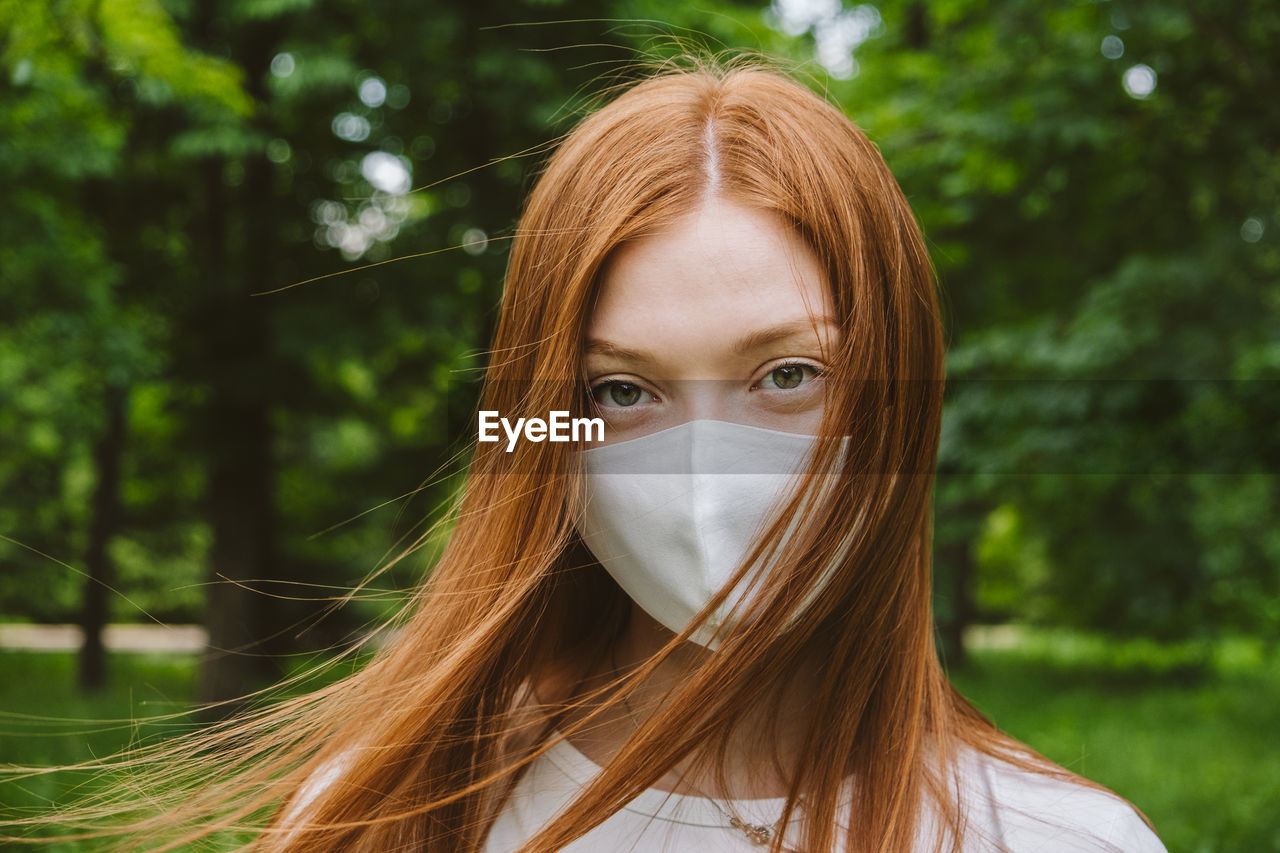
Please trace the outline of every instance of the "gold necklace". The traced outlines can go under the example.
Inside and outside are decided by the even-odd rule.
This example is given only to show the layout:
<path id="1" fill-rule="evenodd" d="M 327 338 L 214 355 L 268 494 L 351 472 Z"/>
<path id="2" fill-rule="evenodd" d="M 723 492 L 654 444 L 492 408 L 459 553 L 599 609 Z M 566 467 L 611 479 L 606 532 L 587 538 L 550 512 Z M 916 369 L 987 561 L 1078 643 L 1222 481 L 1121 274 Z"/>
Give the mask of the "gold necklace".
<path id="1" fill-rule="evenodd" d="M 711 797 L 687 779 L 681 779 L 694 791 L 709 802 L 726 818 L 728 826 L 743 833 L 753 843 L 760 846 L 768 845 L 776 829 L 776 821 L 773 825 L 752 823 L 741 818 L 729 807 L 722 806 L 716 798 Z M 629 720 L 637 732 L 640 727 L 634 711 L 625 693 L 620 696 Z M 614 671 L 617 672 L 616 648 L 613 655 Z"/>

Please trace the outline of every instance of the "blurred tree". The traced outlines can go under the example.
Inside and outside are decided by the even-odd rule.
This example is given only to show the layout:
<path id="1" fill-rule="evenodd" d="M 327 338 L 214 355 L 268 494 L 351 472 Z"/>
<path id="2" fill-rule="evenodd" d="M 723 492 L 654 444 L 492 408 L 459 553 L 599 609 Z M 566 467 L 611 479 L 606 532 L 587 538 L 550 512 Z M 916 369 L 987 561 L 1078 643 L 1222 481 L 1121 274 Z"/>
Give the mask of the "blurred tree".
<path id="1" fill-rule="evenodd" d="M 1233 630 L 1277 632 L 1280 627 L 1280 540 L 1269 520 L 1277 510 L 1280 437 L 1275 428 L 1280 372 L 1279 103 L 1258 93 L 1273 90 L 1280 68 L 1272 43 L 1280 31 L 1280 9 L 1265 3 L 1108 2 L 1056 5 L 942 0 L 880 3 L 881 35 L 859 48 L 860 75 L 834 88 L 879 144 L 910 197 L 934 245 L 952 332 L 948 403 L 938 492 L 940 587 L 973 556 L 996 554 L 978 537 L 993 526 L 965 524 L 976 503 L 1001 516 L 1003 536 L 1018 538 L 1023 572 L 1005 576 L 999 614 L 1174 638 Z M 966 594 L 993 588 L 974 577 Z"/>
<path id="2" fill-rule="evenodd" d="M 537 156 L 584 108 L 569 92 L 602 84 L 634 60 L 633 49 L 666 29 L 645 23 L 663 4 L 618 3 L 619 15 L 640 19 L 623 32 L 582 3 L 528 3 L 528 16 L 563 19 L 551 26 L 523 27 L 523 6 L 338 2 L 318 13 L 309 2 L 84 2 L 46 9 L 0 4 L 14 128 L 39 104 L 48 111 L 48 133 L 20 135 L 21 157 L 49 159 L 44 175 L 5 151 L 5 169 L 44 210 L 50 227 L 37 235 L 20 209 L 3 210 L 6 277 L 22 283 L 8 294 L 21 325 L 0 332 L 15 390 L 42 402 L 27 419 L 34 434 L 60 437 L 46 455 L 15 430 L 6 456 L 22 467 L 45 463 L 43 489 L 20 506 L 5 503 L 5 526 L 38 550 L 58 555 L 86 549 L 103 570 L 111 558 L 128 599 L 163 616 L 196 616 L 202 603 L 210 638 L 201 698 L 226 700 L 277 674 L 282 653 L 340 643 L 383 614 L 396 589 L 417 581 L 421 563 L 399 565 L 366 605 L 315 627 L 328 600 L 389 559 L 416 527 L 367 510 L 384 495 L 414 494 L 431 473 L 449 464 L 471 415 L 475 373 L 490 332 L 510 232 Z M 60 280 L 75 300 L 97 293 L 110 312 L 71 306 L 63 319 L 115 334 L 132 327 L 136 347 L 44 358 L 23 330 L 63 316 L 39 277 Z M 122 509 L 114 531 L 85 517 L 95 481 L 102 496 L 112 468 L 92 465 L 113 421 L 87 401 L 104 399 L 107 371 L 133 390 L 125 425 L 133 438 L 120 461 Z M 14 547 L 0 556 L 16 569 L 0 586 L 8 608 L 48 619 L 74 611 L 69 600 L 33 604 L 55 572 Z M 67 155 L 65 139 L 78 140 L 88 128 L 102 136 L 89 157 Z M 42 378 L 55 364 L 66 365 L 68 392 L 52 399 Z M 736 39 L 750 36 L 739 7 L 712 26 Z M 79 457 L 76 493 L 62 495 L 68 447 Z M 399 253 L 446 251 L 424 260 L 364 267 L 392 259 L 392 241 Z M 421 516 L 446 495 L 447 482 L 428 488 Z M 784 39 L 760 25 L 755 5 L 747 16 L 761 39 Z M 96 598 L 82 612 L 95 625 L 107 615 Z M 572 52 L 573 62 L 546 62 L 543 51 Z M 67 333 L 85 346 L 94 336 L 77 328 Z M 675 15 L 702 23 L 707 10 Z M 20 472 L 3 472 L 6 486 L 18 484 Z M 83 221 L 84 237 L 62 236 Z M 195 568 L 207 556 L 207 584 Z"/>
<path id="3" fill-rule="evenodd" d="M 119 75 L 137 67 L 144 85 L 176 88 L 195 108 L 205 104 L 245 104 L 230 71 L 213 60 L 183 53 L 152 7 L 122 3 L 99 9 L 100 27 L 85 26 L 87 5 L 0 4 L 6 94 L 0 101 L 0 182 L 13 189 L 0 216 L 0 247 L 4 280 L 2 315 L 10 319 L 0 331 L 0 368 L 4 373 L 5 464 L 0 480 L 24 498 L 3 508 L 5 526 L 30 549 L 51 555 L 83 553 L 88 574 L 79 611 L 86 632 L 80 679 L 87 687 L 100 686 L 104 673 L 100 632 L 107 615 L 104 593 L 111 574 L 109 550 L 117 530 L 118 479 L 125 438 L 124 403 L 130 385 L 156 374 L 161 336 L 158 320 L 143 305 L 129 304 L 140 284 L 133 269 L 116 261 L 104 221 L 115 215 L 115 196 L 104 190 L 112 180 L 129 184 L 131 161 L 122 156 L 132 121 L 117 95 Z M 47 616 L 75 609 L 65 576 L 59 584 L 48 563 L 15 558 L 31 554 L 10 546 L 0 559 L 11 564 L 0 599 L 7 610 L 20 598 L 24 610 Z"/>
<path id="4" fill-rule="evenodd" d="M 0 347 L 0 529 L 32 549 L 114 578 L 121 595 L 83 601 L 79 576 L 10 542 L 0 542 L 0 611 L 37 619 L 206 618 L 211 634 L 203 698 L 225 700 L 278 673 L 282 654 L 341 643 L 387 613 L 430 556 L 395 562 L 452 483 L 432 473 L 457 469 L 514 222 L 541 156 L 587 107 L 576 94 L 629 78 L 638 47 L 658 56 L 677 50 L 668 33 L 708 47 L 737 46 L 822 60 L 806 66 L 881 147 L 933 242 L 953 343 L 938 500 L 939 615 L 956 661 L 964 625 L 976 617 L 1034 618 L 1170 636 L 1224 628 L 1280 628 L 1280 537 L 1267 522 L 1276 507 L 1277 268 L 1277 105 L 1255 94 L 1274 87 L 1280 13 L 1262 4 L 1093 3 L 1051 7 L 1020 0 L 990 6 L 967 0 L 846 5 L 553 0 L 470 4 L 288 0 L 76 0 L 52 5 L 0 0 Z M 386 572 L 338 614 L 321 621 L 331 602 L 375 569 Z M 119 468 L 118 512 L 107 501 L 113 465 Z"/>

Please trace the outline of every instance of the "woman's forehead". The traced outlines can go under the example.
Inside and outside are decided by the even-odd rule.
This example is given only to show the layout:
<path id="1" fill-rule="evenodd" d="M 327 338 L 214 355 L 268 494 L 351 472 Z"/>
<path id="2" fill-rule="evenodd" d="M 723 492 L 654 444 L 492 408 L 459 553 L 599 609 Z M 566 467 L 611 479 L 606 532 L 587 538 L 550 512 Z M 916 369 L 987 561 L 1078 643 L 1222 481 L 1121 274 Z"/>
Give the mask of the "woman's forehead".
<path id="1" fill-rule="evenodd" d="M 802 324 L 831 314 L 831 298 L 821 263 L 804 241 L 775 214 L 715 198 L 658 233 L 621 246 L 604 270 L 587 338 L 620 342 L 685 335 L 706 337 L 718 331 L 739 334 L 745 329 L 763 331 L 781 326 Z"/>

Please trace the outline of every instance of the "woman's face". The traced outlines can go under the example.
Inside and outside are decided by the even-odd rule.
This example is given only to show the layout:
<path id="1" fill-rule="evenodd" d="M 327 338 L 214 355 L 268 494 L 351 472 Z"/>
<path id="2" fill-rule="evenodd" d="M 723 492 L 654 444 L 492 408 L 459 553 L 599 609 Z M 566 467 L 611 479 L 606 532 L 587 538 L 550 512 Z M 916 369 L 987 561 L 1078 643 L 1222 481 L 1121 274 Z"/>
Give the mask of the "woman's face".
<path id="1" fill-rule="evenodd" d="M 794 433 L 816 433 L 824 407 L 823 374 L 839 336 L 826 281 L 818 259 L 798 235 L 775 214 L 713 197 L 667 230 L 623 245 L 609 259 L 585 344 L 585 369 L 597 414 L 606 420 L 605 443 L 630 439 L 696 419 L 723 420 Z"/>

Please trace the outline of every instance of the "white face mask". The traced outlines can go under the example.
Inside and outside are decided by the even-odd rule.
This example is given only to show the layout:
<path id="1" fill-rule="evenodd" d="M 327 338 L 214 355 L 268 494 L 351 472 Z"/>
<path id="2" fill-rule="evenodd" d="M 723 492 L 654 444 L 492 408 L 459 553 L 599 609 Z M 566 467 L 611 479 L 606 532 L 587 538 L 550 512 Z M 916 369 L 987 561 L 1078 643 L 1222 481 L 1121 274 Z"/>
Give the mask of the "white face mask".
<path id="1" fill-rule="evenodd" d="M 713 420 L 694 420 L 643 437 L 581 451 L 585 475 L 585 511 L 576 528 L 589 550 L 637 605 L 673 632 L 681 632 L 735 574 L 757 536 L 773 519 L 773 514 L 800 483 L 818 437 Z M 714 636 L 737 603 L 760 592 L 750 571 L 722 604 L 689 638 L 713 649 L 719 644 Z M 774 557 L 758 575 L 767 574 Z M 785 535 L 795 527 L 794 518 Z"/>

